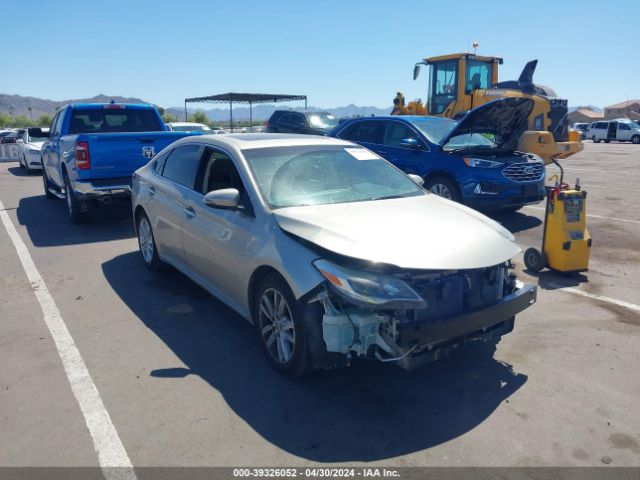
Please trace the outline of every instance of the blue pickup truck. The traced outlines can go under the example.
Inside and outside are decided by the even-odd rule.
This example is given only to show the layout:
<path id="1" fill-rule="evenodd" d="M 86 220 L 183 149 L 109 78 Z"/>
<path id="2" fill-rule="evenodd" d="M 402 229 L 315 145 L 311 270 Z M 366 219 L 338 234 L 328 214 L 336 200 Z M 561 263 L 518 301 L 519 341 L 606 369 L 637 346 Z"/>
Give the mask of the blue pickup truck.
<path id="1" fill-rule="evenodd" d="M 56 114 L 51 125 L 49 137 L 42 147 L 43 180 L 45 195 L 51 199 L 57 198 L 66 199 L 69 218 L 72 223 L 81 223 L 90 220 L 92 206 L 98 202 L 107 206 L 115 199 L 130 197 L 130 183 L 133 172 L 148 162 L 155 154 L 174 141 L 194 133 L 168 131 L 156 108 L 151 105 L 125 104 L 72 104 L 64 106 Z"/>

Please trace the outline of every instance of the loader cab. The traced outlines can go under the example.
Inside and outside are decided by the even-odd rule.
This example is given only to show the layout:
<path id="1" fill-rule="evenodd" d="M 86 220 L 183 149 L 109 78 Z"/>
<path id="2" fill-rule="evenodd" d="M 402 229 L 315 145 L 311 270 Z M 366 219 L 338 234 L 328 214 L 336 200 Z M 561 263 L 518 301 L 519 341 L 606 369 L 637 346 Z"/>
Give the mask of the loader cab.
<path id="1" fill-rule="evenodd" d="M 502 63 L 502 59 L 495 57 L 485 57 L 464 53 L 427 58 L 420 64 L 429 65 L 429 76 L 427 110 L 429 115 L 445 116 L 450 118 L 455 117 L 456 113 L 465 112 L 473 108 L 473 93 L 478 90 L 489 88 L 498 82 L 498 65 Z M 419 73 L 419 63 L 414 71 L 414 79 Z"/>

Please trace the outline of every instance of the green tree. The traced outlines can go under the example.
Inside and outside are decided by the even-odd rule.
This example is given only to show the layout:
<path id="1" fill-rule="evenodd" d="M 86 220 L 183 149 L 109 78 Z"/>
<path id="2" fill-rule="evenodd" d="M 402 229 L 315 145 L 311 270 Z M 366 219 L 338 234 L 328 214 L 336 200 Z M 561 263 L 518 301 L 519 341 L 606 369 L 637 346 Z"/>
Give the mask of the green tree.
<path id="1" fill-rule="evenodd" d="M 177 117 L 171 113 L 169 112 L 165 112 L 162 116 L 163 121 L 166 123 L 177 122 Z"/>
<path id="2" fill-rule="evenodd" d="M 52 117 L 48 115 L 41 115 L 37 121 L 37 125 L 43 127 L 48 127 L 51 125 L 52 121 Z"/>
<path id="3" fill-rule="evenodd" d="M 7 127 L 11 125 L 12 121 L 12 117 L 7 114 L 3 112 L 0 112 L 0 127 Z"/>
<path id="4" fill-rule="evenodd" d="M 206 115 L 203 111 L 198 111 L 193 115 L 188 118 L 190 122 L 207 124 L 208 123 L 208 119 Z"/>
<path id="5" fill-rule="evenodd" d="M 24 115 L 20 115 L 15 117 L 14 116 L 11 127 L 26 127 L 33 126 L 34 122 L 25 116 Z"/>

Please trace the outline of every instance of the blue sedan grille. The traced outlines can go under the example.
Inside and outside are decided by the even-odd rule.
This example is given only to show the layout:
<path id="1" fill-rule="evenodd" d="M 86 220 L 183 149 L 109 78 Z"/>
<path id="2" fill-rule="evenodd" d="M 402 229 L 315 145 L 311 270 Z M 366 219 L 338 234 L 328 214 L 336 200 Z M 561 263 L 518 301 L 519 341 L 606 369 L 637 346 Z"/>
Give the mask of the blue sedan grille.
<path id="1" fill-rule="evenodd" d="M 544 176 L 545 171 L 543 163 L 535 162 L 525 162 L 521 163 L 513 163 L 506 167 L 502 172 L 505 177 L 516 182 L 528 182 L 541 180 Z"/>

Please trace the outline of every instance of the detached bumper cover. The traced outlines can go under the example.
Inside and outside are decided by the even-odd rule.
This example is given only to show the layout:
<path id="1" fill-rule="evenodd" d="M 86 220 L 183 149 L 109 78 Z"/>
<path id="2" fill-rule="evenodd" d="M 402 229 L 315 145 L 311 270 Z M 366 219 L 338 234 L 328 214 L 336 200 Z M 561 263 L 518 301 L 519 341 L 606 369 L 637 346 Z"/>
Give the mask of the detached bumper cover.
<path id="1" fill-rule="evenodd" d="M 440 342 L 451 341 L 464 336 L 475 333 L 482 333 L 503 322 L 510 319 L 533 304 L 537 297 L 537 285 L 525 284 L 517 288 L 515 292 L 503 298 L 499 302 L 492 306 L 459 316 L 440 320 L 432 320 L 420 323 L 412 322 L 398 325 L 398 344 L 405 348 L 409 348 L 415 345 L 436 344 Z"/>

